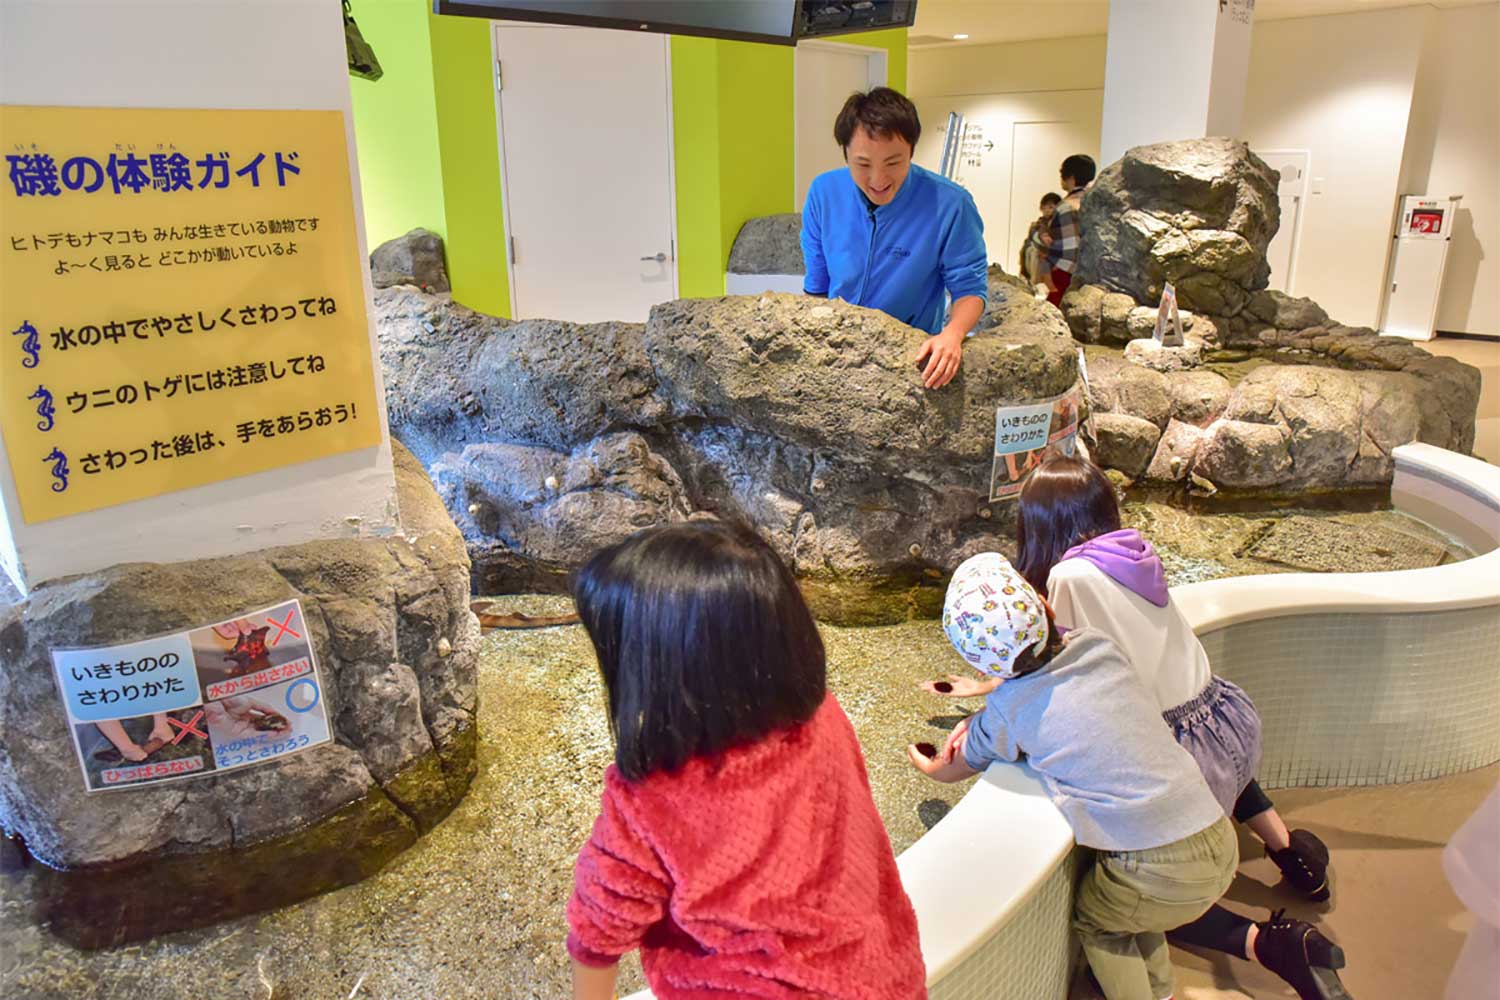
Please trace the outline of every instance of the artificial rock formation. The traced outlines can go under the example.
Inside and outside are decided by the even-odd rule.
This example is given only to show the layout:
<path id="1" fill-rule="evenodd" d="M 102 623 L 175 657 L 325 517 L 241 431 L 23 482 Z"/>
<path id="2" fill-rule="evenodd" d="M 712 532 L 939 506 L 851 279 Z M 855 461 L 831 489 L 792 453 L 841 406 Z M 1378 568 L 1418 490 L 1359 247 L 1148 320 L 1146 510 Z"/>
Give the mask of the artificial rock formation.
<path id="1" fill-rule="evenodd" d="M 1101 172 L 1083 201 L 1081 221 L 1085 237 L 1080 260 L 1079 281 L 1127 294 L 1140 303 L 1158 302 L 1165 282 L 1173 282 L 1183 308 L 1231 316 L 1241 312 L 1253 292 L 1265 288 L 1270 274 L 1265 253 L 1280 224 L 1276 174 L 1243 143 L 1219 137 L 1132 148 L 1122 159 Z"/>
<path id="2" fill-rule="evenodd" d="M 431 292 L 445 292 L 451 290 L 444 262 L 444 245 L 440 235 L 418 227 L 401 237 L 387 241 L 372 251 L 370 263 L 373 287 L 380 288 L 402 285 L 413 285 Z"/>
<path id="3" fill-rule="evenodd" d="M 728 271 L 738 274 L 805 274 L 805 267 L 800 240 L 801 224 L 801 213 L 787 213 L 751 219 L 744 223 L 736 237 L 728 262 Z"/>
<path id="4" fill-rule="evenodd" d="M 462 798 L 474 773 L 478 623 L 469 610 L 469 563 L 465 546 L 415 458 L 397 445 L 396 470 L 402 536 L 313 542 L 231 557 L 163 565 L 124 565 L 41 585 L 25 600 L 0 610 L 0 826 L 37 859 L 39 917 L 67 940 L 83 947 L 107 946 L 289 903 L 370 875 L 432 827 Z M 88 796 L 70 745 L 48 650 L 109 645 L 200 626 L 293 598 L 300 599 L 316 653 L 334 741 L 287 758 L 220 774 Z"/>
<path id="5" fill-rule="evenodd" d="M 1268 290 L 1265 250 L 1279 225 L 1275 175 L 1245 144 L 1225 139 L 1204 139 L 1135 148 L 1102 173 L 1084 199 L 1080 278 L 1062 299 L 1062 310 L 1076 341 L 1125 348 L 1123 355 L 1091 348 L 1089 367 L 1093 402 L 1098 433 L 1096 459 L 1131 476 L 1177 482 L 1196 475 L 1221 488 L 1266 492 L 1384 485 L 1393 476 L 1392 448 L 1414 440 L 1462 452 L 1472 448 L 1479 387 L 1479 371 L 1455 360 L 1434 357 L 1412 343 L 1336 323 L 1313 301 Z M 1182 308 L 1185 345 L 1167 348 L 1150 340 L 1164 283 L 1173 282 Z M 1261 365 L 1233 384 L 1221 374 L 1242 361 Z M 1159 433 L 1145 462 L 1140 457 L 1151 437 L 1147 425 Z"/>
<path id="6" fill-rule="evenodd" d="M 868 606 L 869 590 L 940 577 L 976 550 L 1010 544 L 1011 504 L 987 504 L 997 405 L 1037 400 L 1064 392 L 1076 381 L 1075 348 L 1057 311 L 1020 294 L 987 314 L 985 330 L 968 343 L 960 376 L 940 391 L 925 390 L 912 357 L 925 336 L 877 311 L 786 294 L 670 302 L 654 308 L 648 324 L 506 321 L 478 314 L 443 298 L 392 288 L 375 296 L 391 430 L 422 460 L 470 545 L 477 591 L 555 590 L 594 550 L 646 526 L 710 514 L 745 518 L 757 525 L 803 577 L 824 615 L 848 622 L 850 609 L 835 606 L 846 585 Z"/>

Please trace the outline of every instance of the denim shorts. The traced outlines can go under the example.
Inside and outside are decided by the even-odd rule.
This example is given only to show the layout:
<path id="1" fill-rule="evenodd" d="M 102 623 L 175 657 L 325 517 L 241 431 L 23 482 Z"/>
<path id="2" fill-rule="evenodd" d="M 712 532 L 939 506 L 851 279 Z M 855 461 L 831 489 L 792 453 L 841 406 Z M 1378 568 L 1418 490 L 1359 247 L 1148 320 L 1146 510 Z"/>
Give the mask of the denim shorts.
<path id="1" fill-rule="evenodd" d="M 1261 758 L 1261 721 L 1248 695 L 1235 684 L 1214 676 L 1200 695 L 1163 713 L 1177 741 L 1196 761 L 1209 787 L 1227 815 L 1231 815 L 1242 791 L 1255 776 Z"/>

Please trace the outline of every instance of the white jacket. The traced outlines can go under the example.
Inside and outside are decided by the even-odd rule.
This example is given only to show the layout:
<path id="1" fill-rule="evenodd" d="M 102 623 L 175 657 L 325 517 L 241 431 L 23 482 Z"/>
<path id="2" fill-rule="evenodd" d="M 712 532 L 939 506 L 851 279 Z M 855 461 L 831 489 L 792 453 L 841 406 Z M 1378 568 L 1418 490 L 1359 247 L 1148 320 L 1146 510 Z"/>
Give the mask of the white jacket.
<path id="1" fill-rule="evenodd" d="M 1200 695 L 1212 679 L 1207 653 L 1184 617 L 1170 599 L 1165 607 L 1159 607 L 1114 580 L 1085 558 L 1066 559 L 1054 566 L 1048 577 L 1048 596 L 1058 625 L 1068 629 L 1095 628 L 1109 636 L 1125 654 L 1132 667 L 1164 712 Z"/>

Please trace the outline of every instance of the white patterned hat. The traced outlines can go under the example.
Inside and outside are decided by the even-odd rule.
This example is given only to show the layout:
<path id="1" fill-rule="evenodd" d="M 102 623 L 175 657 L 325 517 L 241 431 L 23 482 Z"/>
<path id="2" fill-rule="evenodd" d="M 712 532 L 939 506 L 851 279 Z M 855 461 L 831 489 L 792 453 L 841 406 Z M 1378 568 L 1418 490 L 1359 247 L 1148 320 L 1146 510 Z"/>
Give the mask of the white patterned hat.
<path id="1" fill-rule="evenodd" d="M 948 587 L 944 606 L 943 627 L 950 641 L 967 662 L 981 672 L 994 677 L 1008 678 L 1017 676 L 1014 667 L 1017 656 L 1028 648 L 1039 654 L 1045 649 L 1050 632 L 1050 624 L 1043 603 L 1035 591 L 1002 554 L 990 552 L 973 556 L 960 565 Z"/>

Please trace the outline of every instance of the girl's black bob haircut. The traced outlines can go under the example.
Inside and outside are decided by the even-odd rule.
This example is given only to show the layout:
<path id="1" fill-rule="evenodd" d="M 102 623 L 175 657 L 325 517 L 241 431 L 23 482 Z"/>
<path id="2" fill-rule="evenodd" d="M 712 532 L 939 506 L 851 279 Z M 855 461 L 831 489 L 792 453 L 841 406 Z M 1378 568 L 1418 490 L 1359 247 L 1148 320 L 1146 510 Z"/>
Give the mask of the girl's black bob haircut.
<path id="1" fill-rule="evenodd" d="M 1040 595 L 1047 596 L 1046 582 L 1051 570 L 1067 550 L 1085 541 L 1121 528 L 1121 518 L 1114 487 L 1099 467 L 1079 457 L 1059 456 L 1046 461 L 1031 473 L 1020 493 L 1017 523 L 1017 557 L 1014 567 Z"/>
<path id="2" fill-rule="evenodd" d="M 618 770 L 628 780 L 639 780 L 655 772 L 676 770 L 694 756 L 713 755 L 810 719 L 825 697 L 826 662 L 822 640 L 793 576 L 774 550 L 750 527 L 711 519 L 648 529 L 599 552 L 576 574 L 573 598 L 594 647 L 605 686 Z"/>

